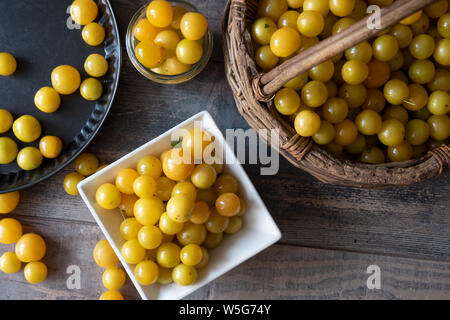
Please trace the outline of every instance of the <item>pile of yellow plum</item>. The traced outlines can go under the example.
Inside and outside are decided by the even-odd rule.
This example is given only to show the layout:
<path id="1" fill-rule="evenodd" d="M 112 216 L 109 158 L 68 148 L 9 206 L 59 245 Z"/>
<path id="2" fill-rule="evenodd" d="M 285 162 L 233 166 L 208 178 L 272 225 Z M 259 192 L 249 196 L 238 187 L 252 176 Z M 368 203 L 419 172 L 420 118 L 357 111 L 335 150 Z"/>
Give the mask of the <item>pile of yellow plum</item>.
<path id="1" fill-rule="evenodd" d="M 75 172 L 72 172 L 66 175 L 63 182 L 63 187 L 67 194 L 75 196 L 79 195 L 77 187 L 78 183 L 82 181 L 86 177 L 91 175 L 101 170 L 107 166 L 107 164 L 99 165 L 99 160 L 94 154 L 85 152 L 81 154 L 76 158 L 74 162 Z"/>
<path id="2" fill-rule="evenodd" d="M 33 233 L 27 233 L 23 234 L 23 228 L 21 223 L 16 219 L 7 217 L 0 220 L 0 244 L 5 244 L 9 245 L 15 243 L 15 252 L 5 252 L 0 257 L 0 271 L 10 275 L 17 272 L 22 268 L 22 263 L 26 263 L 23 270 L 25 278 L 29 283 L 36 284 L 44 281 L 47 276 L 47 268 L 45 264 L 40 261 L 46 255 L 46 243 L 40 235 Z M 4 214 L 8 214 L 15 210 L 19 202 L 20 198 L 19 191 L 8 193 L 0 195 L 0 215 Z"/>
<path id="3" fill-rule="evenodd" d="M 51 159 L 58 157 L 62 150 L 63 144 L 59 137 L 47 135 L 41 138 L 39 142 L 39 149 L 34 146 L 26 146 L 19 151 L 17 144 L 14 140 L 8 137 L 0 137 L 0 165 L 5 165 L 10 163 L 17 159 L 17 163 L 20 168 L 24 170 L 34 170 L 40 166 L 44 157 Z M 28 115 L 24 115 L 14 120 L 12 114 L 8 111 L 4 109 L 0 109 L 0 133 L 5 133 L 12 129 L 15 136 L 18 140 L 24 143 L 31 143 L 38 139 L 41 135 L 42 128 L 40 123 L 34 116 Z"/>
<path id="4" fill-rule="evenodd" d="M 110 245 L 107 240 L 103 239 L 98 242 L 95 247 L 93 251 L 93 257 L 97 265 L 105 269 L 102 278 L 102 282 L 105 287 L 109 290 L 105 292 L 100 296 L 100 300 L 124 300 L 123 296 L 118 290 L 125 284 L 126 280 L 126 275 L 122 268 L 117 267 L 119 260 L 116 255 L 114 251 Z"/>
<path id="5" fill-rule="evenodd" d="M 103 92 L 103 86 L 97 78 L 104 76 L 107 72 L 109 67 L 107 60 L 101 54 L 91 54 L 85 59 L 84 68 L 87 74 L 92 77 L 82 81 L 79 71 L 74 67 L 67 65 L 58 66 L 51 73 L 51 86 L 44 86 L 37 91 L 34 98 L 34 104 L 41 111 L 45 113 L 55 113 L 61 105 L 61 95 L 69 95 L 74 93 L 78 90 L 83 98 L 90 101 L 98 100 Z M 24 170 L 34 170 L 42 164 L 44 158 L 53 159 L 59 156 L 63 148 L 63 143 L 59 137 L 50 135 L 40 138 L 38 149 L 35 145 L 26 146 L 19 151 L 16 141 L 8 137 L 0 137 L 0 164 L 8 164 L 16 160 L 19 167 Z M 98 12 L 97 4 L 92 0 L 75 0 L 71 6 L 71 17 L 78 24 L 85 25 L 82 31 L 82 36 L 85 42 L 92 46 L 100 45 L 104 41 L 105 33 L 104 27 L 94 21 Z M 0 134 L 8 132 L 12 128 L 15 138 L 24 143 L 32 143 L 41 137 L 42 127 L 38 119 L 31 115 L 23 115 L 14 120 L 12 115 L 8 110 L 0 109 Z M 0 52 L 0 76 L 13 76 L 17 66 L 17 61 L 10 53 Z"/>
<path id="6" fill-rule="evenodd" d="M 208 28 L 208 23 L 206 17 L 200 13 L 194 12 L 189 12 L 184 8 L 180 6 L 173 7 L 168 1 L 160 0 L 154 0 L 148 6 L 146 12 L 146 18 L 140 19 L 134 27 L 133 32 L 135 39 L 139 41 L 135 49 L 135 55 L 138 61 L 144 66 L 159 74 L 172 75 L 176 75 L 181 74 L 187 71 L 203 57 L 203 40 Z"/>
<path id="7" fill-rule="evenodd" d="M 287 83 L 275 94 L 274 105 L 277 111 L 292 123 L 298 135 L 310 138 L 333 154 L 371 164 L 378 164 L 386 162 L 399 162 L 422 157 L 427 151 L 448 143 L 450 124 L 448 114 L 450 110 L 450 17 L 448 0 L 440 0 L 387 29 L 382 31 L 372 40 L 364 41 L 327 61 L 298 76 Z M 256 64 L 264 71 L 269 70 L 327 38 L 344 30 L 366 16 L 368 5 L 386 6 L 392 4 L 394 0 L 260 0 L 258 10 L 258 16 L 250 28 L 256 54 Z"/>
<path id="8" fill-rule="evenodd" d="M 125 241 L 121 247 L 121 254 L 126 262 L 134 266 L 134 274 L 140 285 L 147 286 L 154 283 L 167 284 L 174 282 L 179 285 L 186 286 L 196 282 L 199 270 L 207 264 L 209 259 L 208 250 L 213 249 L 220 245 L 225 234 L 234 234 L 242 228 L 246 202 L 244 198 L 238 195 L 238 183 L 235 177 L 223 172 L 223 165 L 216 162 L 211 166 L 193 157 L 186 161 L 179 161 L 187 153 L 191 155 L 203 155 L 203 151 L 211 142 L 208 132 L 193 128 L 178 146 L 167 150 L 159 156 L 149 155 L 140 159 L 136 167 L 123 169 L 118 172 L 115 181 L 101 185 L 96 192 L 96 202 L 102 209 L 111 210 L 111 214 L 122 214 L 124 220 L 120 227 L 120 232 Z M 102 298 L 122 298 L 117 291 L 125 282 L 125 275 L 123 270 L 117 268 L 118 260 L 106 240 L 102 240 L 94 250 L 94 258 L 98 265 L 106 269 L 103 278 L 103 284 L 109 291 Z"/>

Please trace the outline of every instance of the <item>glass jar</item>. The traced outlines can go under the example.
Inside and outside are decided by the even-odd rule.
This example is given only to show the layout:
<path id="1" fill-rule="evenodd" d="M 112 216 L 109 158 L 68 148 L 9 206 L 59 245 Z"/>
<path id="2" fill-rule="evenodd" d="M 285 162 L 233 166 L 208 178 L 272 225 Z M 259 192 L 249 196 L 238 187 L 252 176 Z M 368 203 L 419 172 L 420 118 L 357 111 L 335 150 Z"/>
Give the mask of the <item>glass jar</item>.
<path id="1" fill-rule="evenodd" d="M 138 60 L 135 54 L 135 49 L 139 42 L 134 36 L 134 30 L 135 26 L 141 19 L 146 17 L 146 11 L 148 3 L 136 11 L 129 24 L 126 36 L 126 47 L 128 55 L 132 63 L 139 72 L 147 78 L 153 81 L 164 84 L 176 84 L 185 82 L 191 80 L 201 72 L 206 66 L 212 54 L 213 42 L 213 35 L 209 28 L 208 29 L 203 39 L 203 53 L 202 58 L 187 71 L 181 74 L 173 75 L 159 74 L 142 65 Z M 184 1 L 173 0 L 169 1 L 173 7 L 182 7 L 191 12 L 198 12 L 198 10 L 192 5 Z"/>

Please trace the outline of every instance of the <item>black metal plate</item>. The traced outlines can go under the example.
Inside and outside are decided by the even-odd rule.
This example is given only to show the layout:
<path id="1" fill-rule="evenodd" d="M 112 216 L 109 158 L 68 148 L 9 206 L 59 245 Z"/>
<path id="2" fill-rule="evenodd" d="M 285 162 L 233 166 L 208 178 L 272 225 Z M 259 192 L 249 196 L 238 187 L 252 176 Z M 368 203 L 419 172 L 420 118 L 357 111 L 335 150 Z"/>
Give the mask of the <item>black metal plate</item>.
<path id="1" fill-rule="evenodd" d="M 11 112 L 15 119 L 25 114 L 33 115 L 40 121 L 43 129 L 42 135 L 55 135 L 61 138 L 64 144 L 63 152 L 57 159 L 44 161 L 40 168 L 32 171 L 21 170 L 15 162 L 7 165 L 0 165 L 0 193 L 9 192 L 27 187 L 44 180 L 59 171 L 73 160 L 89 143 L 100 128 L 110 109 L 118 83 L 121 63 L 121 49 L 116 21 L 108 0 L 97 0 L 99 11 L 96 21 L 106 28 L 106 40 L 101 46 L 93 47 L 86 44 L 81 38 L 81 27 L 74 25 L 70 18 L 69 8 L 73 0 L 14 0 L 16 1 L 0 1 L 0 51 L 8 52 L 14 55 L 18 63 L 17 72 L 11 77 L 0 77 L 0 107 Z M 104 54 L 109 63 L 109 73 L 100 79 L 104 88 L 103 96 L 96 102 L 85 101 L 78 92 L 68 96 L 61 96 L 61 108 L 53 114 L 46 114 L 37 109 L 34 104 L 34 96 L 38 89 L 44 86 L 51 86 L 50 73 L 57 65 L 67 64 L 76 67 L 81 75 L 82 79 L 89 77 L 85 72 L 83 67 L 86 57 L 93 53 Z M 32 143 L 27 144 L 14 139 L 20 149 L 28 145 L 38 146 L 39 139 Z M 13 137 L 12 129 L 1 136 Z"/>

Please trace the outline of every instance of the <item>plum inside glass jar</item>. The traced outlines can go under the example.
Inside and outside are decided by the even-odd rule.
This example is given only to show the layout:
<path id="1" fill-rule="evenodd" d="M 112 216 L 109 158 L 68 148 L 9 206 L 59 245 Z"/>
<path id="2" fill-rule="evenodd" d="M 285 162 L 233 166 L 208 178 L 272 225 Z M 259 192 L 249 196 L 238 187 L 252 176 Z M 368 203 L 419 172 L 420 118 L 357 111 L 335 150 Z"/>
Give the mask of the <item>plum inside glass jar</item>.
<path id="1" fill-rule="evenodd" d="M 137 70 L 148 79 L 162 84 L 175 84 L 189 81 L 201 72 L 206 66 L 211 56 L 213 45 L 212 32 L 208 29 L 206 18 L 198 12 L 196 8 L 187 2 L 179 1 L 168 1 L 164 6 L 170 3 L 171 8 L 161 8 L 152 1 L 139 9 L 132 18 L 129 24 L 126 37 L 126 44 L 128 56 Z M 164 27 L 156 27 L 155 24 Z M 181 23 L 183 18 L 183 26 Z"/>

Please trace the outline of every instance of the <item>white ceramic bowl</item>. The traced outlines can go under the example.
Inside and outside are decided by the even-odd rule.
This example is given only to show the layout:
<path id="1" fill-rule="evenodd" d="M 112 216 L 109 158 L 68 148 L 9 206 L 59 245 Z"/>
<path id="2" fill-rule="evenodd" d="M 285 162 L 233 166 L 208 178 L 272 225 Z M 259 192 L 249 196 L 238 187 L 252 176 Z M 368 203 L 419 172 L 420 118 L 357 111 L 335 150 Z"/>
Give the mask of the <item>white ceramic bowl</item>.
<path id="1" fill-rule="evenodd" d="M 78 188 L 81 196 L 107 239 L 110 243 L 143 300 L 152 299 L 180 299 L 191 293 L 222 275 L 276 242 L 281 238 L 281 234 L 258 193 L 226 142 L 221 132 L 208 112 L 203 111 L 109 165 L 109 166 L 79 183 Z M 194 121 L 202 121 L 202 128 L 216 137 L 216 147 L 223 147 L 224 153 L 224 159 L 234 159 L 233 164 L 224 165 L 224 171 L 236 177 L 239 182 L 239 193 L 247 199 L 247 209 L 243 217 L 244 221 L 243 227 L 237 234 L 225 236 L 220 246 L 210 251 L 210 260 L 207 266 L 199 271 L 198 280 L 194 285 L 182 287 L 174 283 L 162 286 L 156 284 L 149 286 L 140 286 L 133 273 L 134 265 L 127 264 L 119 251 L 124 241 L 119 232 L 120 225 L 123 219 L 120 213 L 102 209 L 96 204 L 95 197 L 96 189 L 103 183 L 114 183 L 117 174 L 122 168 L 135 168 L 140 158 L 147 155 L 159 156 L 163 151 L 171 147 L 171 134 L 175 129 L 184 128 L 189 129 L 194 127 Z"/>

